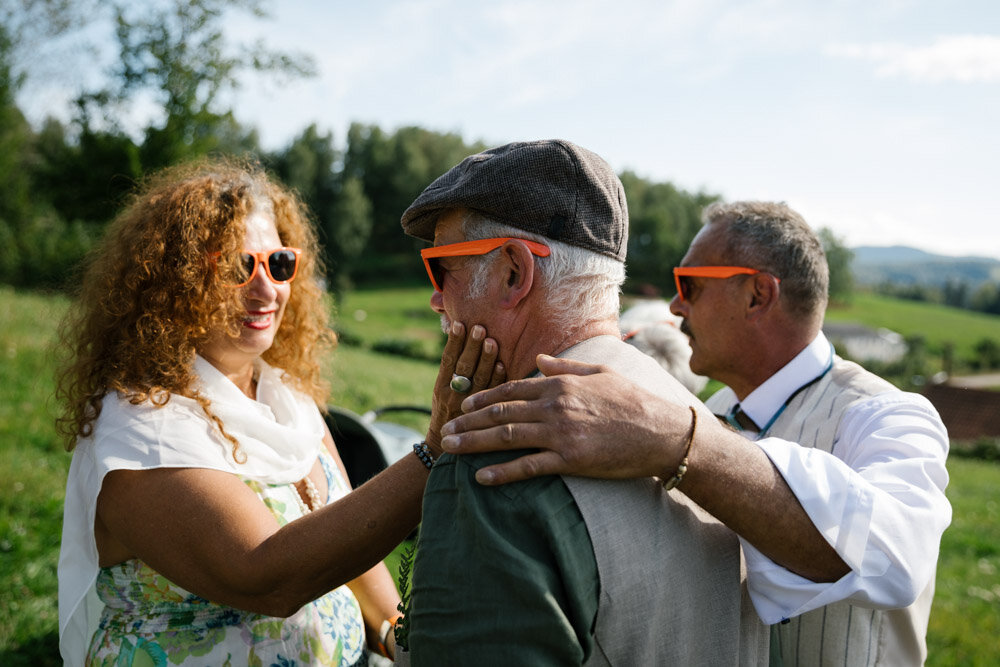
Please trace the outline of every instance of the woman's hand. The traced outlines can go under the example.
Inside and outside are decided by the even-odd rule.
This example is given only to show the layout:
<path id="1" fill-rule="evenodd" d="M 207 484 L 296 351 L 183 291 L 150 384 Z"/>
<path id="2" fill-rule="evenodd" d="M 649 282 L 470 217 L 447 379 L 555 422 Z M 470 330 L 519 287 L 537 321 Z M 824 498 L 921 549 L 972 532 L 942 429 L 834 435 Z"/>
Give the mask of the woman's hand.
<path id="1" fill-rule="evenodd" d="M 502 384 L 506 378 L 504 365 L 497 360 L 499 351 L 496 340 L 486 337 L 486 329 L 480 325 L 474 325 L 467 337 L 463 323 L 453 321 L 445 346 L 432 400 L 432 413 L 426 439 L 427 444 L 436 458 L 443 452 L 440 446 L 440 429 L 449 420 L 462 414 L 461 407 L 462 400 L 473 393 Z M 455 375 L 461 376 L 471 381 L 471 386 L 465 391 L 460 392 L 452 387 L 452 380 Z"/>

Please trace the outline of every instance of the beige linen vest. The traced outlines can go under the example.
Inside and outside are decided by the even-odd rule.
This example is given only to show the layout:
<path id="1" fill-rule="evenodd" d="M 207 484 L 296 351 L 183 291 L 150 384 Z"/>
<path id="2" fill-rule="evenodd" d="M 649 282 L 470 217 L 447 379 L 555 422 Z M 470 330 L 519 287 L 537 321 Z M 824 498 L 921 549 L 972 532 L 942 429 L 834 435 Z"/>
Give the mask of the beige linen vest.
<path id="1" fill-rule="evenodd" d="M 934 588 L 933 577 L 913 605 L 902 609 L 885 611 L 860 607 L 844 602 L 827 605 L 772 627 L 772 653 L 780 658 L 783 665 L 842 665 L 855 666 L 922 665 L 926 658 L 926 634 Z M 795 396 L 765 435 L 777 437 L 808 447 L 815 447 L 836 456 L 839 425 L 846 410 L 856 402 L 881 393 L 898 390 L 889 383 L 852 362 L 836 357 L 830 372 Z M 720 411 L 727 406 L 716 406 L 710 398 L 708 405 Z"/>
<path id="2" fill-rule="evenodd" d="M 746 590 L 745 573 L 738 540 L 732 532 L 685 497 L 679 489 L 668 492 L 653 478 L 634 480 L 597 480 L 563 477 L 587 524 L 600 576 L 600 597 L 595 628 L 595 650 L 586 664 L 629 667 L 651 665 L 765 665 L 768 659 L 768 631 L 754 610 Z M 560 356 L 609 366 L 646 389 L 676 402 L 698 406 L 700 419 L 713 419 L 696 398 L 650 358 L 612 336 L 601 336 L 577 345 Z"/>

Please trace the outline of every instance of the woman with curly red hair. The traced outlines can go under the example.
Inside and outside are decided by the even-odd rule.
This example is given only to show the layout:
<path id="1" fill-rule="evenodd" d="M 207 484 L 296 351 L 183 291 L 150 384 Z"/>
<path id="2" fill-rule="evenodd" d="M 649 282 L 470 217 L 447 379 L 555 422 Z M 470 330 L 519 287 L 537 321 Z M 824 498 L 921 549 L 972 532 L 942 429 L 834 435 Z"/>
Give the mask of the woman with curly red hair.
<path id="1" fill-rule="evenodd" d="M 473 390 L 501 382 L 495 343 L 458 326 L 448 340 L 435 389 L 431 424 L 425 444 L 353 492 L 319 408 L 328 400 L 320 360 L 331 345 L 316 238 L 296 197 L 253 166 L 215 161 L 176 167 L 151 178 L 110 225 L 103 243 L 92 256 L 63 333 L 68 360 L 58 387 L 65 408 L 60 425 L 74 453 L 68 480 L 59 573 L 60 647 L 66 664 L 366 664 L 369 648 L 392 653 L 391 624 L 399 599 L 382 559 L 417 525 L 430 454 L 439 452 L 439 428 L 458 408 L 462 395 L 447 389 L 454 370 L 474 378 Z"/>

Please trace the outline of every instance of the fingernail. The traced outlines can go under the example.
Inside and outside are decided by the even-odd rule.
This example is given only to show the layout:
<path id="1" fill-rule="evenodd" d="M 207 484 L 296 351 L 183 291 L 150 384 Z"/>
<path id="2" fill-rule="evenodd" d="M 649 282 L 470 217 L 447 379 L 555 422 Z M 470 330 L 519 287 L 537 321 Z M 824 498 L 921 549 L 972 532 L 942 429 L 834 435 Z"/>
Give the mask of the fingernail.
<path id="1" fill-rule="evenodd" d="M 458 447 L 458 438 L 450 435 L 446 436 L 444 435 L 445 431 L 448 427 L 446 426 L 441 429 L 442 438 L 441 441 L 441 446 L 444 451 L 451 451 Z"/>
<path id="2" fill-rule="evenodd" d="M 463 327 L 462 323 L 453 320 L 451 330 L 452 334 L 456 335 L 460 335 L 462 332 L 464 327 Z"/>
<path id="3" fill-rule="evenodd" d="M 494 351 L 494 344 L 492 340 L 485 340 L 483 347 L 484 351 L 488 354 L 492 354 Z"/>
<path id="4" fill-rule="evenodd" d="M 481 340 L 485 335 L 485 330 L 482 326 L 478 325 L 474 325 L 472 329 L 471 335 L 474 340 Z"/>
<path id="5" fill-rule="evenodd" d="M 492 483 L 495 479 L 495 474 L 491 470 L 487 469 L 482 469 L 477 471 L 475 475 L 477 481 L 481 483 L 486 484 Z"/>

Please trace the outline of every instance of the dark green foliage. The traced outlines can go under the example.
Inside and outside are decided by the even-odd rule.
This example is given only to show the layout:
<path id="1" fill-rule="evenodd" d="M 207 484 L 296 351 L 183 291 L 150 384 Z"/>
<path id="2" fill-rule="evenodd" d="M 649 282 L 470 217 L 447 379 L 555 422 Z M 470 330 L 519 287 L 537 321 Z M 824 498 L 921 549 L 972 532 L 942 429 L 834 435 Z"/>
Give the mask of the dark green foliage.
<path id="1" fill-rule="evenodd" d="M 47 203 L 62 220 L 78 220 L 101 226 L 112 217 L 125 197 L 142 175 L 139 156 L 139 147 L 124 134 L 83 129 L 74 140 L 69 137 L 65 128 L 58 121 L 51 120 L 46 123 L 35 142 L 37 159 L 34 171 L 34 189 L 39 201 Z"/>
<path id="2" fill-rule="evenodd" d="M 21 79 L 14 73 L 12 52 L 13 41 L 6 26 L 0 24 L 0 219 L 17 228 L 30 214 L 30 183 L 25 163 L 30 154 L 31 130 L 23 115 L 14 102 L 14 95 Z"/>
<path id="3" fill-rule="evenodd" d="M 0 6 L 0 242 L 0 282 L 21 286 L 62 287 L 137 182 L 149 171 L 211 153 L 239 155 L 258 151 L 256 130 L 244 130 L 219 98 L 239 86 L 239 75 L 247 70 L 287 76 L 307 75 L 313 70 L 310 58 L 269 51 L 260 44 L 235 49 L 223 38 L 224 14 L 230 10 L 244 10 L 263 17 L 260 0 L 173 0 L 141 7 L 129 2 L 92 2 L 88 0 L 13 0 Z M 70 128 L 50 118 L 36 134 L 14 104 L 14 93 L 23 78 L 17 65 L 45 40 L 110 16 L 115 26 L 120 57 L 101 86 L 78 95 Z M 140 142 L 124 130 L 129 105 L 139 97 L 160 102 L 163 115 L 141 131 Z"/>
<path id="4" fill-rule="evenodd" d="M 417 280 L 423 270 L 417 252 L 425 243 L 404 235 L 400 223 L 402 213 L 424 188 L 436 178 L 469 155 L 484 149 L 485 145 L 478 143 L 467 145 L 460 136 L 450 133 L 443 134 L 416 127 L 405 127 L 387 135 L 379 127 L 354 123 L 349 129 L 343 168 L 343 179 L 356 179 L 362 186 L 364 196 L 371 204 L 371 237 L 362 255 L 362 262 L 367 265 L 387 257 L 399 257 L 408 260 L 395 267 L 403 273 L 393 274 L 396 279 L 407 276 Z"/>
<path id="5" fill-rule="evenodd" d="M 1000 438 L 981 438 L 972 443 L 953 443 L 948 455 L 982 460 L 987 461 L 1000 462 Z"/>
<path id="6" fill-rule="evenodd" d="M 95 5 L 91 14 L 113 21 L 119 56 L 103 82 L 78 96 L 70 128 L 50 119 L 35 135 L 12 103 L 13 71 L 9 66 L 8 32 L 0 32 L 0 150 L 0 211 L 0 239 L 15 237 L 19 241 L 0 250 L 0 281 L 16 285 L 61 285 L 136 184 L 151 170 L 208 154 L 251 155 L 260 153 L 255 130 L 242 128 L 225 105 L 226 94 L 237 88 L 243 72 L 258 71 L 287 77 L 309 75 L 313 65 L 308 58 L 269 51 L 258 43 L 243 51 L 226 42 L 223 30 L 225 12 L 239 9 L 263 16 L 261 0 L 169 0 L 149 6 L 115 0 Z M 339 294 L 357 284 L 423 284 L 426 277 L 417 251 L 426 243 L 402 234 L 399 216 L 426 186 L 464 158 L 487 147 L 481 142 L 466 143 L 461 136 L 410 126 L 387 132 L 376 126 L 353 123 L 349 129 L 343 150 L 336 147 L 331 134 L 320 134 L 315 126 L 307 127 L 286 149 L 261 157 L 276 175 L 299 193 L 316 221 L 324 254 L 329 290 Z M 667 183 L 650 183 L 630 172 L 622 175 L 632 215 L 628 285 L 652 294 L 672 294 L 671 268 L 678 263 L 699 226 L 700 209 L 716 197 L 682 192 Z M 49 33 L 68 29 L 74 23 L 58 21 L 66 0 L 25 1 L 17 24 L 50 25 Z M 123 119 L 138 98 L 158 103 L 162 113 L 136 135 L 125 132 Z"/>
<path id="7" fill-rule="evenodd" d="M 96 241 L 96 230 L 80 222 L 64 223 L 58 216 L 40 214 L 16 231 L 0 220 L 0 282 L 16 286 L 24 286 L 63 289 L 77 273 L 82 259 Z"/>
<path id="8" fill-rule="evenodd" d="M 280 178 L 299 193 L 315 218 L 324 254 L 329 289 L 338 295 L 351 286 L 351 270 L 368 241 L 371 231 L 371 204 L 363 192 L 363 186 L 357 178 L 345 176 L 336 169 L 341 160 L 340 152 L 334 146 L 332 134 L 320 135 L 315 125 L 311 125 L 283 152 L 270 156 L 269 161 Z"/>
<path id="9" fill-rule="evenodd" d="M 372 351 L 387 354 L 416 359 L 423 359 L 434 362 L 435 358 L 440 359 L 440 351 L 435 349 L 428 349 L 428 347 L 423 341 L 415 340 L 387 338 L 383 338 L 373 343 L 371 346 Z"/>
<path id="10" fill-rule="evenodd" d="M 348 329 L 337 328 L 336 331 L 337 344 L 347 346 L 358 347 L 363 345 L 363 339 L 352 331 Z"/>
<path id="11" fill-rule="evenodd" d="M 689 194 L 679 190 L 669 183 L 651 183 L 627 171 L 620 175 L 625 190 L 629 209 L 630 223 L 627 266 L 628 276 L 627 289 L 648 296 L 659 295 L 672 296 L 675 290 L 672 269 L 680 263 L 691 241 L 701 226 L 700 216 L 702 209 L 718 197 L 703 193 Z"/>
<path id="12" fill-rule="evenodd" d="M 976 357 L 973 362 L 974 366 L 981 370 L 990 370 L 1000 368 L 1000 344 L 996 339 L 988 338 L 983 338 L 976 342 L 974 346 L 974 350 Z"/>
<path id="13" fill-rule="evenodd" d="M 972 296 L 970 300 L 970 309 L 992 314 L 1000 315 L 1000 282 L 982 284 Z"/>
<path id="14" fill-rule="evenodd" d="M 397 608 L 402 615 L 394 628 L 397 650 L 408 650 L 408 638 L 410 627 L 410 620 L 408 616 L 410 605 L 410 580 L 413 562 L 415 558 L 417 541 L 415 538 L 402 552 L 399 564 L 399 576 L 397 582 L 401 600 Z"/>

